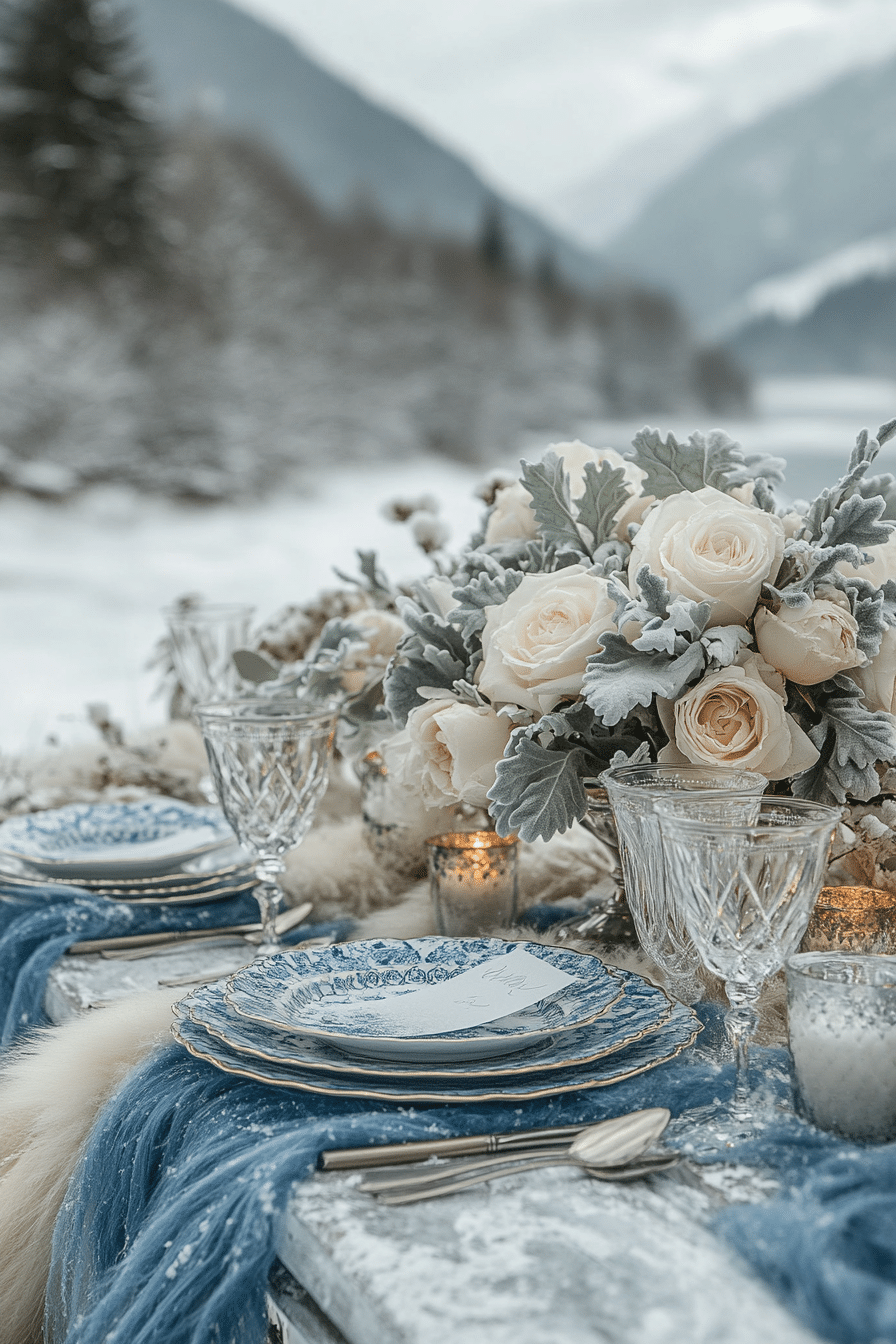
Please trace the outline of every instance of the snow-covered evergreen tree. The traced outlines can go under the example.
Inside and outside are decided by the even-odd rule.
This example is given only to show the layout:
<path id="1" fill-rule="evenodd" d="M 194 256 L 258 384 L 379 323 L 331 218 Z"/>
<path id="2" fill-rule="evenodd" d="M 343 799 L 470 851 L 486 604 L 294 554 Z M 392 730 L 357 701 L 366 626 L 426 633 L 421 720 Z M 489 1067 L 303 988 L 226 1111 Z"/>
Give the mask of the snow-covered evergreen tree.
<path id="1" fill-rule="evenodd" d="M 0 152 L 8 202 L 4 232 L 20 239 L 46 259 L 74 266 L 129 262 L 145 257 L 154 246 L 153 177 L 159 151 L 158 136 L 144 109 L 146 101 L 142 72 L 123 17 L 104 0 L 8 0 L 3 12 L 3 58 L 0 69 Z"/>

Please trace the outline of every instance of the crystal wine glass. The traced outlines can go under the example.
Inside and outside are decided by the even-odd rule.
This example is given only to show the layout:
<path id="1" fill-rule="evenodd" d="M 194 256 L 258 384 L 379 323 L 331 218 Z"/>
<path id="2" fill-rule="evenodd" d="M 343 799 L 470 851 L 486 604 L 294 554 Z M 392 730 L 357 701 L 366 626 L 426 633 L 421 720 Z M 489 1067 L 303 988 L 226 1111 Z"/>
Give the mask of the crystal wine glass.
<path id="1" fill-rule="evenodd" d="M 254 855 L 258 884 L 254 891 L 260 909 L 262 933 L 258 956 L 278 950 L 279 940 L 274 923 L 283 896 L 279 879 L 285 868 L 284 853 L 300 844 L 310 827 L 316 807 L 325 790 L 338 706 L 334 701 L 266 700 L 252 699 L 207 703 L 196 707 L 219 803 L 242 845 Z"/>
<path id="2" fill-rule="evenodd" d="M 723 978 L 729 1005 L 724 1024 L 736 1058 L 736 1083 L 731 1105 L 707 1117 L 709 1139 L 698 1145 L 706 1155 L 751 1136 L 754 1126 L 754 1106 L 749 1089 L 748 1052 L 758 1024 L 756 1005 L 763 983 L 797 948 L 821 888 L 831 840 L 843 809 L 800 800 L 771 797 L 756 801 L 754 818 L 738 823 L 732 820 L 730 799 L 704 795 L 696 802 L 672 795 L 657 801 L 656 807 L 670 882 L 674 885 L 687 929 L 706 967 Z"/>
<path id="3" fill-rule="evenodd" d="M 685 806 L 705 792 L 723 792 L 728 800 L 755 798 L 766 790 L 768 780 L 757 772 L 707 765 L 680 765 L 645 763 L 613 767 L 600 777 L 606 787 L 616 827 L 627 900 L 641 946 L 663 971 L 670 993 L 683 1002 L 694 1002 L 703 995 L 698 976 L 699 958 L 687 930 L 675 894 L 668 884 L 656 807 L 659 800 L 678 794 L 685 800 Z"/>
<path id="4" fill-rule="evenodd" d="M 187 602 L 162 610 L 169 630 L 172 659 L 179 682 L 191 706 L 215 700 L 224 700 L 234 697 L 241 688 L 242 682 L 232 657 L 235 650 L 245 647 L 249 642 L 250 622 L 255 609 L 250 605 L 231 603 Z"/>

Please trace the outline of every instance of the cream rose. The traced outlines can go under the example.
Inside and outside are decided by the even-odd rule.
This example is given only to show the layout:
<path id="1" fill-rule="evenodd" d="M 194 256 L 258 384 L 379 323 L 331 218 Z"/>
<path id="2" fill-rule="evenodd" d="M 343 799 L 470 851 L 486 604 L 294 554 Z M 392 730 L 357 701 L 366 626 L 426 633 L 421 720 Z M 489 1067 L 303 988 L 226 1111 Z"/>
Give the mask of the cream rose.
<path id="1" fill-rule="evenodd" d="M 485 607 L 486 623 L 482 633 L 483 659 L 478 676 L 479 689 L 495 703 L 511 703 L 540 712 L 548 712 L 562 697 L 579 695 L 588 657 L 600 649 L 599 635 L 614 628 L 615 602 L 610 598 L 606 580 L 588 573 L 582 565 L 573 565 L 550 574 L 526 574 L 518 588 L 502 605 Z"/>
<path id="2" fill-rule="evenodd" d="M 395 615 L 372 607 L 354 613 L 348 618 L 363 634 L 366 643 L 353 653 L 341 676 L 342 687 L 350 694 L 358 694 L 363 688 L 372 668 L 383 672 L 388 662 L 395 652 L 398 644 L 406 631 L 402 621 Z"/>
<path id="3" fill-rule="evenodd" d="M 866 666 L 854 669 L 849 674 L 864 692 L 866 705 L 871 711 L 882 710 L 896 715 L 896 628 L 887 627 L 884 631 L 879 652 Z"/>
<path id="4" fill-rule="evenodd" d="M 893 530 L 886 543 L 862 548 L 872 557 L 870 563 L 854 566 L 847 563 L 842 563 L 837 567 L 845 576 L 862 578 L 880 588 L 888 579 L 896 579 L 896 530 Z"/>
<path id="5" fill-rule="evenodd" d="M 757 610 L 754 623 L 756 644 L 762 657 L 792 681 L 801 685 L 815 685 L 847 669 L 861 666 L 867 660 L 857 647 L 858 625 L 848 608 L 835 601 L 816 599 L 807 608 L 799 609 L 783 605 L 776 614 L 764 608 Z"/>
<path id="6" fill-rule="evenodd" d="M 533 538 L 537 535 L 537 525 L 535 515 L 531 507 L 532 497 L 522 482 L 518 481 L 496 490 L 494 507 L 488 518 L 485 534 L 485 544 L 493 544 L 509 540 Z"/>
<path id="7" fill-rule="evenodd" d="M 773 780 L 788 777 L 810 767 L 818 760 L 819 752 L 785 708 L 783 678 L 754 654 L 746 654 L 739 663 L 708 675 L 674 702 L 672 720 L 673 743 L 659 754 L 661 760 L 753 769 Z"/>
<path id="8" fill-rule="evenodd" d="M 497 762 L 502 756 L 513 728 L 511 721 L 486 708 L 479 708 L 448 698 L 428 701 L 410 712 L 405 732 L 407 748 L 400 756 L 399 779 L 402 784 L 416 789 L 427 807 L 440 807 L 460 801 L 477 807 L 488 807 L 487 792 L 495 782 Z M 396 761 L 399 755 L 393 750 Z"/>
<path id="9" fill-rule="evenodd" d="M 630 589 L 635 593 L 637 574 L 643 565 L 664 579 L 674 593 L 698 601 L 708 601 L 713 605 L 709 625 L 741 625 L 753 613 L 763 582 L 775 579 L 783 557 L 784 529 L 780 519 L 757 508 L 746 505 L 711 487 L 704 487 L 695 493 L 683 492 L 665 498 L 648 513 L 633 542 L 628 572 Z"/>

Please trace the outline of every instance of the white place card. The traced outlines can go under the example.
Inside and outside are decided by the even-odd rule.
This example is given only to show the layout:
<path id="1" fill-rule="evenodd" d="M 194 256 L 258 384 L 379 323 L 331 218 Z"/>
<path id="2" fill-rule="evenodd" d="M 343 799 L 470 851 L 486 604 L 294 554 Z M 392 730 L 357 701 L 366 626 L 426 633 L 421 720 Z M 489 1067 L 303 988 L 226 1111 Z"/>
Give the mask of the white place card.
<path id="1" fill-rule="evenodd" d="M 576 981 L 576 977 L 556 968 L 521 947 L 509 953 L 493 957 L 445 981 L 409 991 L 398 989 L 381 1002 L 365 1001 L 363 1005 L 364 1024 L 378 1034 L 394 1036 L 426 1036 L 466 1029 L 494 1021 L 534 1004 Z M 328 1008 L 327 1019 L 358 1019 L 360 1004 L 340 1003 Z"/>

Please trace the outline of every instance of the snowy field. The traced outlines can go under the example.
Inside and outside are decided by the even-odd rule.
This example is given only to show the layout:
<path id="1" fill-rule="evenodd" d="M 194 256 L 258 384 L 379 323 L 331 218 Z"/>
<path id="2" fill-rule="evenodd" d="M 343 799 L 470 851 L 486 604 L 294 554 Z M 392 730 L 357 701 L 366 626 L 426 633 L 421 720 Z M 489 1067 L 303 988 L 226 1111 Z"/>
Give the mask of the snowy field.
<path id="1" fill-rule="evenodd" d="M 154 679 L 145 666 L 163 626 L 158 610 L 185 592 L 199 592 L 209 599 L 253 601 L 262 619 L 287 602 L 304 600 L 333 581 L 332 566 L 354 571 L 354 548 L 376 549 L 389 576 L 403 579 L 421 571 L 425 563 L 405 528 L 387 522 L 380 514 L 381 504 L 394 497 L 434 493 L 452 527 L 452 542 L 458 545 L 472 528 L 482 507 L 471 492 L 485 471 L 423 459 L 411 466 L 343 471 L 323 478 L 314 496 L 275 499 L 262 506 L 193 509 L 142 499 L 123 491 L 99 490 L 63 507 L 7 497 L 0 499 L 0 752 L 38 748 L 50 735 L 65 742 L 93 736 L 83 713 L 86 702 L 104 702 L 129 729 L 160 722 L 164 707 L 152 698 Z M 756 418 L 722 426 L 750 451 L 773 452 L 788 459 L 788 494 L 803 498 L 832 481 L 844 464 L 858 428 L 875 428 L 896 414 L 896 383 L 855 379 L 769 381 L 760 390 Z M 643 421 L 579 426 L 578 433 L 590 443 L 625 448 Z M 658 426 L 679 436 L 713 425 L 673 419 Z M 878 469 L 896 472 L 896 447 L 882 452 Z"/>

